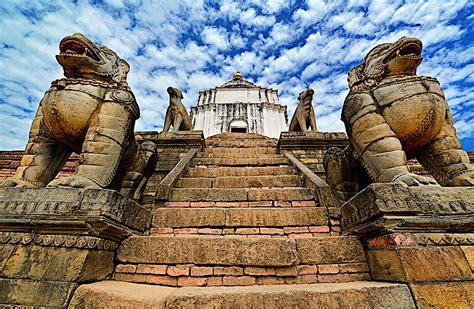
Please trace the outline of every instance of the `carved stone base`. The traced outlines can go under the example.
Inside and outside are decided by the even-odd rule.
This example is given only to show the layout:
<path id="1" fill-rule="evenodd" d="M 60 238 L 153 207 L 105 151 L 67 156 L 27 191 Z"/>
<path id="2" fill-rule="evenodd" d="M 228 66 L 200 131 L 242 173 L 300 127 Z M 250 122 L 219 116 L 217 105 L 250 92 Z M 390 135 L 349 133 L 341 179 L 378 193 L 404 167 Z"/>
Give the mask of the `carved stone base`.
<path id="1" fill-rule="evenodd" d="M 0 304 L 17 305 L 31 305 L 66 306 L 73 292 L 79 283 L 90 282 L 106 279 L 114 270 L 114 255 L 120 241 L 131 235 L 140 235 L 150 227 L 151 213 L 132 200 L 111 190 L 52 189 L 0 188 L 0 277 L 5 278 L 0 280 Z"/>
<path id="2" fill-rule="evenodd" d="M 341 221 L 344 235 L 359 235 L 364 241 L 371 274 L 374 280 L 409 283 L 418 307 L 471 307 L 474 303 L 473 283 L 474 255 L 474 187 L 445 188 L 441 187 L 407 187 L 395 184 L 372 184 L 343 205 L 341 209 Z"/>

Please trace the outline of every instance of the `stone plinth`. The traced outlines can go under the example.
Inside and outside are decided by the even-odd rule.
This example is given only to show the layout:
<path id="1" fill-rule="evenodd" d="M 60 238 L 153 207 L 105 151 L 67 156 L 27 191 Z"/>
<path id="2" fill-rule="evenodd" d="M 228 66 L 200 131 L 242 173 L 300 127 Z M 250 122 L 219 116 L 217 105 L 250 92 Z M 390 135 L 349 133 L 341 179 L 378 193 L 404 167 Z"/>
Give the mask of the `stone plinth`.
<path id="1" fill-rule="evenodd" d="M 357 235 L 363 239 L 373 280 L 409 283 L 418 306 L 427 307 L 451 304 L 447 307 L 471 307 L 474 303 L 474 288 L 473 277 L 474 261 L 473 257 L 474 247 L 474 187 L 460 187 L 448 188 L 436 186 L 409 187 L 399 184 L 372 184 L 344 204 L 341 209 L 341 223 L 344 235 Z"/>
<path id="2" fill-rule="evenodd" d="M 132 200 L 112 190 L 83 190 L 67 188 L 56 189 L 42 188 L 0 188 L 0 266 L 0 304 L 39 305 L 66 306 L 75 288 L 81 283 L 102 280 L 113 272 L 115 251 L 122 240 L 132 235 L 140 235 L 149 228 L 151 221 L 151 213 Z"/>

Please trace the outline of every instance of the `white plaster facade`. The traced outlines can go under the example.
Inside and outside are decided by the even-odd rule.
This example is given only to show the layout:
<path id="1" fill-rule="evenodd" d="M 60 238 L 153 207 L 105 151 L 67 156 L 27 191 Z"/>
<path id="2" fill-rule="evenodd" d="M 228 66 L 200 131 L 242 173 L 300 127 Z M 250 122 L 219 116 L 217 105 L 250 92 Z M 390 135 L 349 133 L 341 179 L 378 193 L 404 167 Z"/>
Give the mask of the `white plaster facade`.
<path id="1" fill-rule="evenodd" d="M 202 130 L 205 138 L 225 132 L 240 132 L 255 133 L 274 138 L 279 138 L 281 132 L 287 130 L 287 107 L 278 104 L 278 94 L 277 90 L 270 89 L 261 87 L 243 79 L 241 74 L 237 71 L 232 80 L 219 87 L 200 92 L 199 95 L 197 106 L 191 108 L 191 113 L 193 130 Z"/>

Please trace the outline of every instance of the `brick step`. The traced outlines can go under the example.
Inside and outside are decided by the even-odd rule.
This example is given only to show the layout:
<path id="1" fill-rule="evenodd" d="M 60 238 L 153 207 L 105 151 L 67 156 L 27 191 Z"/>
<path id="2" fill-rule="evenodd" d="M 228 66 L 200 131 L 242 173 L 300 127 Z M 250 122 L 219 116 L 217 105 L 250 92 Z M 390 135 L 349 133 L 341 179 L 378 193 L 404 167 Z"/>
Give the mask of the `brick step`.
<path id="1" fill-rule="evenodd" d="M 231 166 L 257 166 L 280 165 L 289 165 L 288 161 L 285 157 L 278 155 L 272 155 L 276 157 L 269 157 L 245 158 L 194 158 L 192 162 L 193 166 L 202 165 L 208 165 Z"/>
<path id="2" fill-rule="evenodd" d="M 355 307 L 370 308 L 416 308 L 408 286 L 404 284 L 396 283 L 361 281 L 342 283 L 321 283 L 298 285 L 270 285 L 239 287 L 193 287 L 173 288 L 147 284 L 140 284 L 117 281 L 103 281 L 80 285 L 73 296 L 70 307 L 103 308 L 107 307 L 136 308 L 164 308 L 168 309 L 187 308 L 299 308 L 303 309 L 318 308 L 351 308 Z M 207 284 L 224 285 L 224 275 L 221 280 L 207 280 Z M 154 275 L 146 275 L 144 281 L 153 281 Z M 180 283 L 186 283 L 182 279 Z"/>
<path id="3" fill-rule="evenodd" d="M 238 176 L 226 177 L 206 178 L 202 177 L 194 178 L 185 177 L 180 179 L 175 187 L 184 188 L 239 188 L 262 187 L 297 187 L 302 185 L 302 183 L 299 176 L 293 175 L 287 175 L 283 176 Z"/>
<path id="4" fill-rule="evenodd" d="M 152 227 L 159 228 L 237 228 L 245 227 L 256 228 L 264 227 L 267 228 L 274 228 L 293 227 L 302 227 L 299 232 L 310 232 L 308 226 L 321 227 L 328 227 L 328 217 L 325 208 L 319 207 L 306 207 L 284 208 L 271 207 L 265 208 L 173 208 L 163 207 L 156 210 L 153 217 Z M 293 229 L 295 232 L 299 229 Z M 321 232 L 325 229 L 320 229 Z"/>
<path id="5" fill-rule="evenodd" d="M 296 175 L 296 171 L 293 167 L 287 166 L 267 166 L 263 167 L 214 167 L 210 168 L 206 167 L 191 167 L 188 169 L 187 176 L 190 177 L 209 177 L 232 176 L 263 176 L 292 175 Z"/>
<path id="6" fill-rule="evenodd" d="M 307 188 L 297 187 L 290 187 L 286 188 L 230 188 L 176 188 L 172 190 L 170 201 L 181 201 L 185 202 L 192 201 L 206 201 L 215 202 L 219 201 L 223 202 L 242 201 L 291 201 L 295 200 L 302 201 L 314 200 L 313 190 Z"/>
<path id="7" fill-rule="evenodd" d="M 333 236 L 313 238 L 291 239 L 283 239 L 267 237 L 249 238 L 218 237 L 208 236 L 167 237 L 161 236 L 132 236 L 122 242 L 118 250 L 117 257 L 118 264 L 149 264 L 172 265 L 190 264 L 200 266 L 283 267 L 296 267 L 300 265 L 338 264 L 351 263 L 359 263 L 366 262 L 365 254 L 362 245 L 356 237 L 338 236 Z"/>
<path id="8" fill-rule="evenodd" d="M 206 147 L 204 150 L 205 153 L 210 155 L 217 156 L 231 154 L 237 155 L 241 155 L 258 154 L 256 155 L 265 154 L 278 154 L 278 149 L 275 147 L 259 147 L 247 148 L 227 147 Z"/>

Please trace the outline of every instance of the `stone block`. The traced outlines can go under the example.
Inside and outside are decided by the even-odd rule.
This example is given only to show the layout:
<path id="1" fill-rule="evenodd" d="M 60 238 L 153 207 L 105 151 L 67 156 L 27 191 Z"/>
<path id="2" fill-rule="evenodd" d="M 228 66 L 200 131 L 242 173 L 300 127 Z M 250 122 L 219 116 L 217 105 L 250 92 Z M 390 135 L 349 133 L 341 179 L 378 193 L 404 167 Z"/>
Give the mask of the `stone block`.
<path id="1" fill-rule="evenodd" d="M 238 201 L 247 201 L 247 189 L 232 189 L 212 188 L 208 189 L 204 188 L 192 189 L 178 188 L 172 190 L 170 201 L 175 201 Z"/>
<path id="2" fill-rule="evenodd" d="M 472 271 L 460 247 L 423 247 L 405 248 L 372 250 L 368 250 L 367 255 L 372 277 L 377 280 L 383 280 L 407 282 L 424 282 L 472 280 L 473 276 Z"/>
<path id="3" fill-rule="evenodd" d="M 301 208 L 296 209 L 288 208 L 248 208 L 246 209 L 230 209 L 226 210 L 226 226 L 231 226 L 235 227 L 240 226 L 261 226 L 276 227 L 293 226 L 316 225 L 326 225 L 328 219 L 323 208 Z"/>
<path id="4" fill-rule="evenodd" d="M 446 282 L 434 283 L 410 284 L 410 287 L 414 296 L 418 308 L 444 308 L 448 309 L 455 308 L 474 308 L 474 281 L 464 282 Z"/>
<path id="5" fill-rule="evenodd" d="M 72 296 L 74 291 L 78 285 L 76 283 L 52 281 L 42 281 L 27 279 L 10 279 L 0 278 L 0 304 L 20 304 L 24 306 L 37 306 L 60 307 L 65 308 Z"/>
<path id="6" fill-rule="evenodd" d="M 270 201 L 277 200 L 281 201 L 302 200 L 313 200 L 314 196 L 311 189 L 303 188 L 274 188 L 270 189 L 250 188 L 248 191 L 248 201 Z"/>
<path id="7" fill-rule="evenodd" d="M 219 167 L 211 168 L 193 167 L 188 170 L 187 177 L 213 177 L 228 176 L 226 177 L 235 176 L 247 176 L 280 175 L 294 175 L 295 172 L 293 168 L 288 166 L 269 166 L 265 167 Z"/>
<path id="8" fill-rule="evenodd" d="M 302 264 L 330 264 L 356 262 L 366 262 L 364 250 L 359 240 L 355 237 L 317 237 L 319 238 L 297 239 L 298 255 Z"/>
<path id="9" fill-rule="evenodd" d="M 219 177 L 215 178 L 213 183 L 213 187 L 218 188 L 232 188 L 245 187 L 243 188 L 252 187 L 295 187 L 300 185 L 299 177 L 296 175 L 274 175 L 270 176 L 243 176 L 223 177 Z"/>
<path id="10" fill-rule="evenodd" d="M 223 226 L 225 225 L 226 217 L 225 213 L 223 209 L 208 209 L 182 208 L 176 209 L 158 208 L 155 212 L 153 217 L 152 226 L 159 227 L 208 227 Z"/>
<path id="11" fill-rule="evenodd" d="M 124 241 L 119 248 L 117 258 L 120 262 L 127 263 L 184 264 L 207 265 L 263 266 L 290 266 L 295 265 L 298 261 L 295 242 L 284 239 L 264 239 L 213 237 L 181 237 L 183 238 L 169 237 L 148 236 L 144 237 L 131 237 Z"/>

